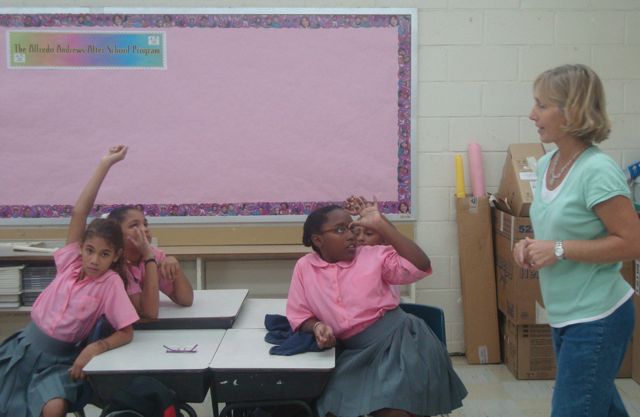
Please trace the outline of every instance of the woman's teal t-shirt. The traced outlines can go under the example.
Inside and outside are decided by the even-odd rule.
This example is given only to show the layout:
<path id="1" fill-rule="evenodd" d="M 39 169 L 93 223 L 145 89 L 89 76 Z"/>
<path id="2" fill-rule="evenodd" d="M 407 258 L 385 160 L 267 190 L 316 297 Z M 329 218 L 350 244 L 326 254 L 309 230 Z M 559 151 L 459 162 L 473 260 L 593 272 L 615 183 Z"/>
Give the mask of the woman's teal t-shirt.
<path id="1" fill-rule="evenodd" d="M 595 146 L 591 146 L 582 153 L 575 162 L 552 198 L 548 201 L 542 200 L 541 191 L 545 185 L 545 174 L 554 151 L 545 155 L 538 161 L 536 189 L 530 212 L 535 240 L 590 240 L 604 237 L 608 233 L 604 225 L 593 210 L 594 206 L 619 195 L 630 198 L 630 192 L 623 173 L 615 161 Z M 624 299 L 630 291 L 630 287 L 620 274 L 621 263 L 599 264 L 563 260 L 539 270 L 540 286 L 550 325 L 558 327 L 597 318 L 612 309 Z"/>

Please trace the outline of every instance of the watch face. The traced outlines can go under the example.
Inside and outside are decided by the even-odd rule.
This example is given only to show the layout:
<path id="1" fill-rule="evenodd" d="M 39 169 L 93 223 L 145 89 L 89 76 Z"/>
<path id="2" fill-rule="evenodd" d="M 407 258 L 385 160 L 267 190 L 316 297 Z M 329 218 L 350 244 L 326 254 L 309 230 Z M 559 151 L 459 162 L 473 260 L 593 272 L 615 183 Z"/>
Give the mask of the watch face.
<path id="1" fill-rule="evenodd" d="M 562 258 L 564 254 L 564 249 L 561 242 L 557 242 L 555 246 L 554 253 L 557 258 Z"/>

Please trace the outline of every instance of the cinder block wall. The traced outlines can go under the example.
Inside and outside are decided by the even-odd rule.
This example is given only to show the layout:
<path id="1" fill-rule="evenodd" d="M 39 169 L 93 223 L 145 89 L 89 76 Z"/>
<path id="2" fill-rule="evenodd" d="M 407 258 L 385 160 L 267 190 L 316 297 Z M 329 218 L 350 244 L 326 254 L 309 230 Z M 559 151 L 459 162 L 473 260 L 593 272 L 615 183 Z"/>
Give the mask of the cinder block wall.
<path id="1" fill-rule="evenodd" d="M 419 44 L 417 128 L 418 164 L 416 241 L 432 256 L 435 275 L 417 284 L 417 301 L 440 306 L 446 311 L 448 344 L 451 353 L 464 351 L 463 326 L 455 217 L 453 200 L 454 180 L 453 158 L 456 153 L 466 154 L 468 142 L 477 141 L 484 150 L 485 174 L 489 191 L 496 191 L 508 143 L 538 141 L 535 129 L 528 117 L 532 102 L 531 85 L 537 74 L 548 68 L 565 63 L 583 62 L 593 67 L 604 80 L 608 96 L 608 107 L 613 123 L 612 137 L 602 147 L 623 165 L 640 158 L 640 0 L 297 0 L 176 1 L 145 0 L 97 1 L 61 0 L 3 0 L 2 7 L 104 7 L 341 7 L 368 8 L 405 7 L 419 9 Z M 261 289 L 266 293 L 286 292 L 286 283 L 274 281 L 274 291 L 264 287 L 267 283 L 261 282 Z M 279 276 L 282 264 L 276 263 L 271 272 Z M 269 265 L 261 265 L 268 276 Z M 234 265 L 225 265 L 224 269 L 234 270 Z M 208 281 L 215 282 L 213 275 Z"/>

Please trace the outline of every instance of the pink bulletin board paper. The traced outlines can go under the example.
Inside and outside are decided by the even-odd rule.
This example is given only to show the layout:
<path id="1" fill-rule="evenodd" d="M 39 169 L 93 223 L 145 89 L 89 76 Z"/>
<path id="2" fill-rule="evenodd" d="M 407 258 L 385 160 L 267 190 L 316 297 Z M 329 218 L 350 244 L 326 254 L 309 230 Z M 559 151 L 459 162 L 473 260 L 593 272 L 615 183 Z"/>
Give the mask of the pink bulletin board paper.
<path id="1" fill-rule="evenodd" d="M 319 204 L 339 202 L 352 193 L 377 197 L 386 213 L 411 212 L 410 154 L 410 16 L 363 15 L 262 15 L 258 21 L 254 15 L 127 15 L 123 26 L 114 26 L 114 15 L 1 15 L 1 44 L 7 45 L 7 31 L 25 29 L 43 31 L 162 31 L 166 41 L 166 69 L 9 69 L 4 55 L 0 74 L 3 96 L 0 106 L 0 179 L 0 217 L 66 217 L 97 163 L 110 145 L 122 143 L 130 147 L 127 159 L 113 168 L 98 194 L 96 213 L 107 212 L 115 205 L 142 204 L 148 216 L 249 216 L 306 214 Z"/>

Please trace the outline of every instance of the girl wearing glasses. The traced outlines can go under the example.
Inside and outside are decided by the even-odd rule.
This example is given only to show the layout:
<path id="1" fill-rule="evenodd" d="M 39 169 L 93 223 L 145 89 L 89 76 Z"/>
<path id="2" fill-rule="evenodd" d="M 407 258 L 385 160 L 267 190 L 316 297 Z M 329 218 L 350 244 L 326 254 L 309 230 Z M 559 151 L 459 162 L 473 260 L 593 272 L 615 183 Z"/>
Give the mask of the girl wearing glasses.
<path id="1" fill-rule="evenodd" d="M 287 303 L 287 316 L 293 329 L 297 331 L 312 332 L 321 348 L 339 346 L 335 370 L 321 397 L 317 401 L 318 416 L 347 416 L 372 415 L 376 417 L 445 414 L 461 406 L 467 391 L 453 369 L 445 347 L 420 318 L 404 313 L 398 306 L 400 302 L 391 289 L 393 285 L 413 283 L 431 273 L 430 259 L 414 242 L 404 236 L 380 213 L 375 205 L 362 208 L 359 220 L 353 222 L 349 211 L 334 205 L 320 208 L 311 213 L 304 224 L 303 243 L 315 251 L 301 258 L 295 265 Z M 352 228 L 358 226 L 372 229 L 383 237 L 387 246 L 357 246 Z"/>

